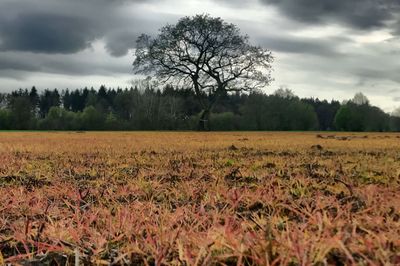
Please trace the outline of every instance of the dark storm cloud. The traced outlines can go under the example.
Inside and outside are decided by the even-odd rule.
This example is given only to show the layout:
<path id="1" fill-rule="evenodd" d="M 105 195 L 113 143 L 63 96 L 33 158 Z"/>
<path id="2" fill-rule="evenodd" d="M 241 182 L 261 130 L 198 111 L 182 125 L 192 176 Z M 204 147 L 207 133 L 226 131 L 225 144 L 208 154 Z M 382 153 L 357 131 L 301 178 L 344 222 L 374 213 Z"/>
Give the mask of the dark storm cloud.
<path id="1" fill-rule="evenodd" d="M 398 0 L 294 0 L 261 0 L 264 4 L 276 6 L 279 10 L 290 18 L 299 21 L 312 24 L 319 23 L 336 23 L 343 24 L 360 29 L 367 29 L 384 27 L 388 22 L 395 18 L 396 12 L 399 12 L 400 4 Z"/>
<path id="2" fill-rule="evenodd" d="M 0 0 L 0 51 L 19 51 L 54 54 L 72 54 L 90 47 L 93 42 L 100 39 L 104 39 L 107 50 L 113 56 L 125 56 L 130 49 L 135 47 L 135 38 L 143 31 L 155 31 L 159 26 L 160 20 L 165 22 L 163 15 L 155 17 L 154 14 L 141 14 L 134 9 L 137 4 L 154 3 L 154 0 L 26 0 Z"/>
<path id="3" fill-rule="evenodd" d="M 33 0 L 24 2 L 19 0 L 10 1 L 4 0 L 0 5 L 0 51 L 17 51 L 55 54 L 53 53 L 68 54 L 75 53 L 89 47 L 92 42 L 101 35 L 102 30 L 94 18 L 97 12 L 93 11 L 91 16 L 87 5 L 79 4 L 75 7 L 73 5 L 74 0 L 70 1 L 70 4 L 66 4 L 59 0 L 50 1 L 46 0 L 41 1 L 37 0 Z"/>
<path id="4" fill-rule="evenodd" d="M 90 47 L 93 41 L 103 38 L 107 51 L 112 55 L 118 57 L 126 55 L 130 49 L 134 48 L 136 37 L 142 32 L 153 32 L 163 24 L 165 20 L 153 14 L 145 14 L 135 13 L 134 8 L 131 14 L 123 13 L 123 9 L 134 4 L 148 3 L 156 5 L 161 1 L 148 0 L 9 0 L 3 0 L 0 4 L 0 49 L 8 51 L 25 51 L 39 53 L 53 53 L 72 54 Z M 400 6 L 398 0 L 258 0 L 269 6 L 275 6 L 290 18 L 308 23 L 344 23 L 358 28 L 365 29 L 384 26 L 387 21 L 394 18 L 394 10 Z M 263 37 L 263 42 L 269 48 L 291 53 L 313 53 L 321 55 L 333 55 L 337 53 L 329 42 L 336 40 L 328 40 L 300 39 L 296 37 L 282 35 L 273 37 Z M 229 2 L 229 6 L 236 9 L 248 6 L 248 2 L 234 0 Z M 214 0 L 215 3 L 227 3 L 227 0 Z M 256 0 L 250 2 L 256 4 Z"/>
<path id="5" fill-rule="evenodd" d="M 87 48 L 96 40 L 109 36 L 115 36 L 114 32 L 118 31 L 122 28 L 131 26 L 133 21 L 140 19 L 140 14 L 135 18 L 129 17 L 127 14 L 123 14 L 123 9 L 132 4 L 138 3 L 149 2 L 144 0 L 70 0 L 66 1 L 56 0 L 31 0 L 27 2 L 19 0 L 10 1 L 4 0 L 0 5 L 0 50 L 5 51 L 25 51 L 37 53 L 51 53 L 72 54 Z M 127 43 L 132 41 L 132 33 L 129 37 L 117 35 L 117 39 L 107 38 L 107 47 L 112 55 L 120 56 L 126 54 L 127 50 L 133 47 L 134 43 Z M 135 28 L 130 30 L 135 33 Z"/>
<path id="6" fill-rule="evenodd" d="M 156 16 L 151 12 L 142 15 L 136 8 L 138 4 L 151 3 L 152 0 L 25 0 L 0 0 L 0 78 L 12 77 L 18 79 L 34 73 L 46 73 L 84 76 L 85 75 L 119 75 L 131 73 L 131 63 L 119 58 L 127 54 L 135 45 L 136 37 L 143 32 L 154 32 L 172 16 L 160 14 Z M 105 51 L 100 51 L 103 44 Z"/>
<path id="7" fill-rule="evenodd" d="M 87 48 L 96 37 L 96 31 L 94 25 L 86 19 L 77 17 L 61 15 L 45 14 L 22 14 L 11 19 L 2 19 L 0 26 L 0 32 L 1 40 L 0 49 L 8 51 L 26 51 L 46 53 L 73 53 Z"/>

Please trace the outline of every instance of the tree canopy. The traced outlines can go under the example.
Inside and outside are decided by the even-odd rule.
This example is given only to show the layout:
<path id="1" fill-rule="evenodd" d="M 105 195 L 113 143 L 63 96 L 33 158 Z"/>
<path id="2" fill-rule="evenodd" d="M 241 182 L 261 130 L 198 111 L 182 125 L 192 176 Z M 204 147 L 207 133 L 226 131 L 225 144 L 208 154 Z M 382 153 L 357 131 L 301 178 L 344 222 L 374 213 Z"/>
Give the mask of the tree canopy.
<path id="1" fill-rule="evenodd" d="M 143 74 L 155 76 L 158 80 L 178 86 L 189 86 L 193 89 L 202 108 L 202 112 L 199 125 L 201 129 L 208 129 L 208 121 L 210 113 L 216 102 L 225 94 L 230 92 L 249 91 L 267 86 L 271 80 L 271 65 L 273 58 L 270 51 L 259 46 L 250 45 L 248 35 L 242 35 L 239 29 L 236 25 L 225 22 L 220 18 L 214 18 L 207 15 L 197 15 L 192 17 L 183 17 L 174 25 L 167 25 L 160 29 L 160 34 L 154 38 L 144 34 L 138 38 L 133 66 L 136 74 Z M 202 94 L 207 94 L 212 96 L 210 101 L 203 101 Z"/>

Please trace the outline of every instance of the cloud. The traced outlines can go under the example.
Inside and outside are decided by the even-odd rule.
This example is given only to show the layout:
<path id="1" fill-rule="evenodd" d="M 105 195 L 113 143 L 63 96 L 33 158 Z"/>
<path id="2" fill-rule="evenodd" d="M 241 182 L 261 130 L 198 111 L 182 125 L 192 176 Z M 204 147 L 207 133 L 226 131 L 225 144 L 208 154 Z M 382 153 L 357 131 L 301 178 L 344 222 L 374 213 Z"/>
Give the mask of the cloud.
<path id="1" fill-rule="evenodd" d="M 50 14 L 25 14 L 9 20 L 2 21 L 0 25 L 0 34 L 2 38 L 2 42 L 0 46 L 0 50 L 11 51 L 26 51 L 48 53 L 74 53 L 89 47 L 91 43 L 96 37 L 96 32 L 95 28 L 90 21 L 79 17 L 54 15 Z"/>
<path id="2" fill-rule="evenodd" d="M 4 0 L 0 4 L 0 51 L 16 51 L 53 54 L 72 54 L 90 47 L 91 43 L 102 36 L 104 29 L 103 25 L 99 23 L 97 17 L 101 18 L 100 14 L 101 9 L 89 9 L 89 4 L 90 0 L 84 0 L 80 3 L 75 0 L 66 1 L 54 0 L 29 0 L 25 1 L 17 0 L 12 1 Z"/>
<path id="3" fill-rule="evenodd" d="M 239 0 L 216 0 L 214 1 L 218 4 L 225 5 L 232 7 L 236 7 L 240 8 L 244 7 L 248 7 L 251 5 L 256 5 L 258 1 L 259 0 L 245 0 L 247 1 Z"/>
<path id="4" fill-rule="evenodd" d="M 131 40 L 135 37 L 131 34 L 139 30 L 140 20 L 143 16 L 134 8 L 138 5 L 152 1 L 148 0 L 72 0 L 65 1 L 59 0 L 29 0 L 25 1 L 19 0 L 3 0 L 0 4 L 0 51 L 17 51 L 53 54 L 72 54 L 87 49 L 94 41 L 107 37 L 107 48 L 111 55 L 120 56 L 126 54 L 127 50 L 132 47 Z M 120 34 L 124 28 L 124 35 Z M 125 12 L 129 9 L 133 12 Z M 132 29 L 132 25 L 137 26 Z"/>
<path id="5" fill-rule="evenodd" d="M 338 57 L 342 55 L 338 48 L 341 44 L 351 41 L 343 38 L 331 38 L 325 39 L 306 37 L 302 37 L 286 35 L 278 36 L 269 35 L 267 36 L 259 36 L 257 39 L 258 43 L 265 47 L 275 52 L 293 53 L 302 54 L 310 54 L 329 57 L 334 56 Z"/>
<path id="6" fill-rule="evenodd" d="M 42 73 L 46 73 L 66 75 L 73 77 L 80 77 L 92 75 L 100 75 L 109 76 L 122 74 L 127 75 L 132 74 L 131 65 L 132 58 L 128 57 L 118 58 L 112 56 L 105 50 L 103 41 L 97 41 L 92 44 L 93 49 L 81 51 L 75 54 L 54 54 L 36 53 L 15 51 L 13 52 L 0 52 L 0 77 L 7 78 L 11 71 L 20 73 L 15 77 L 19 79 Z"/>
<path id="7" fill-rule="evenodd" d="M 106 38 L 106 44 L 105 48 L 112 56 L 119 57 L 125 56 L 128 52 L 129 50 L 134 48 L 136 43 L 136 38 L 137 38 L 136 34 L 133 34 L 128 32 L 124 32 L 122 33 L 112 34 Z"/>
<path id="8" fill-rule="evenodd" d="M 3 70 L 22 71 L 38 71 L 41 69 L 40 68 L 31 62 L 27 62 L 27 60 L 23 61 L 24 60 L 14 60 L 16 59 L 5 55 L 4 53 L 0 53 L 0 70 L 5 71 Z M 1 72 L 0 75 L 1 77 Z"/>
<path id="9" fill-rule="evenodd" d="M 398 0 L 295 0 L 261 0 L 265 5 L 277 7 L 282 13 L 295 20 L 310 24 L 321 23 L 319 24 L 336 23 L 346 25 L 355 28 L 366 30 L 373 28 L 380 28 L 385 27 L 388 22 L 396 17 L 394 16 L 400 7 Z"/>
<path id="10" fill-rule="evenodd" d="M 367 79 L 384 80 L 389 80 L 398 83 L 400 83 L 400 78 L 398 75 L 400 68 L 389 70 L 385 69 L 385 70 L 374 68 L 375 67 L 369 68 L 361 67 L 357 69 L 354 74 L 363 77 Z"/>
<path id="11" fill-rule="evenodd" d="M 136 37 L 143 31 L 155 32 L 171 15 L 156 13 L 147 7 L 162 1 L 148 0 L 22 0 L 0 0 L 0 51 L 16 51 L 51 54 L 73 54 L 89 48 L 93 42 L 101 39 L 105 40 L 107 51 L 112 55 L 118 57 L 126 55 L 129 49 L 134 48 Z"/>
<path id="12" fill-rule="evenodd" d="M 115 57 L 121 57 L 127 55 L 129 51 L 135 48 L 136 44 L 136 40 L 139 35 L 143 33 L 150 34 L 155 34 L 160 27 L 166 23 L 166 21 L 171 20 L 178 19 L 168 15 L 160 15 L 150 20 L 138 14 L 138 15 L 132 18 L 119 21 L 119 26 L 112 29 L 104 36 L 105 46 L 106 49 L 109 54 Z"/>

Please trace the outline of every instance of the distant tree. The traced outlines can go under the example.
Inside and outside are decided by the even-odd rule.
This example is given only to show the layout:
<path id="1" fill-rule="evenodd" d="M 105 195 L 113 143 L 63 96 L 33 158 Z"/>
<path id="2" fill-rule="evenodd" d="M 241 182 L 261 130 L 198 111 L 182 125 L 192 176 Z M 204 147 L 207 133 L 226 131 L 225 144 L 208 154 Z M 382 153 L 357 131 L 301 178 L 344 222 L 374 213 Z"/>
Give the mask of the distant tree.
<path id="1" fill-rule="evenodd" d="M 68 111 L 61 107 L 58 107 L 55 106 L 51 107 L 45 119 L 41 120 L 39 124 L 40 129 L 55 130 L 75 130 L 80 129 L 76 122 L 77 118 L 80 114 L 81 113 L 75 113 L 71 111 Z"/>
<path id="2" fill-rule="evenodd" d="M 87 94 L 86 100 L 85 107 L 87 107 L 91 106 L 96 108 L 96 106 L 98 102 L 98 95 L 96 90 L 92 87 L 89 91 L 88 96 Z"/>
<path id="3" fill-rule="evenodd" d="M 61 105 L 61 97 L 57 89 L 54 89 L 53 91 L 46 89 L 43 94 L 40 95 L 39 104 L 39 109 L 40 117 L 44 118 L 47 114 L 49 111 L 51 107 L 55 106 L 57 107 Z"/>
<path id="4" fill-rule="evenodd" d="M 5 109 L 0 109 L 0 130 L 5 130 L 12 129 L 11 120 L 12 119 L 11 117 L 12 113 L 9 110 Z"/>
<path id="5" fill-rule="evenodd" d="M 66 90 L 62 92 L 62 104 L 64 108 L 64 109 L 69 110 L 71 110 L 72 104 L 72 99 L 69 89 L 67 88 Z"/>
<path id="6" fill-rule="evenodd" d="M 248 36 L 241 34 L 237 26 L 225 22 L 220 18 L 213 18 L 208 15 L 197 15 L 193 17 L 185 17 L 179 20 L 177 24 L 164 26 L 158 36 L 154 39 L 147 35 L 141 35 L 137 41 L 136 57 L 133 66 L 136 74 L 152 74 L 159 78 L 162 82 L 171 83 L 177 86 L 185 86 L 192 87 L 202 108 L 199 124 L 199 129 L 208 131 L 210 112 L 223 93 L 235 91 L 251 90 L 268 85 L 271 80 L 270 73 L 271 63 L 273 59 L 270 51 L 250 44 Z M 203 96 L 208 93 L 211 97 L 207 102 Z"/>
<path id="7" fill-rule="evenodd" d="M 193 116 L 199 114 L 202 110 L 202 108 L 197 98 L 195 93 L 192 89 L 188 88 L 180 88 L 182 89 L 177 89 L 175 93 L 179 97 L 183 99 L 183 109 L 184 115 L 189 116 Z"/>
<path id="8" fill-rule="evenodd" d="M 103 85 L 102 85 L 97 92 L 97 99 L 96 97 L 97 103 L 95 103 L 96 109 L 104 113 L 107 113 L 111 103 L 108 97 L 108 95 L 106 87 Z"/>
<path id="9" fill-rule="evenodd" d="M 20 89 L 19 89 L 15 91 L 12 91 L 10 95 L 8 95 L 8 98 L 25 97 L 28 97 L 29 95 L 28 90 L 26 89 L 24 90 Z"/>
<path id="10" fill-rule="evenodd" d="M 222 131 L 229 131 L 237 129 L 238 125 L 238 121 L 235 118 L 235 114 L 231 112 L 224 112 L 222 113 L 216 113 L 211 115 L 211 123 L 213 130 Z"/>
<path id="11" fill-rule="evenodd" d="M 136 105 L 137 107 L 137 113 L 134 119 L 135 127 L 139 126 L 143 129 L 149 130 L 153 130 L 158 128 L 160 115 L 160 98 L 161 94 L 151 89 L 147 89 L 140 94 L 139 100 Z"/>
<path id="12" fill-rule="evenodd" d="M 336 129 L 344 131 L 350 131 L 351 129 L 351 113 L 350 109 L 347 105 L 343 105 L 338 111 L 335 116 L 334 122 L 335 126 Z"/>
<path id="13" fill-rule="evenodd" d="M 35 86 L 33 86 L 30 91 L 29 96 L 29 97 L 34 114 L 36 114 L 38 110 L 39 100 L 40 99 L 39 96 L 38 92 Z"/>
<path id="14" fill-rule="evenodd" d="M 84 110 L 81 117 L 82 121 L 82 124 L 85 130 L 99 130 L 103 129 L 104 123 L 104 118 L 103 114 L 99 113 L 93 106 L 89 106 L 84 109 Z"/>
<path id="15" fill-rule="evenodd" d="M 84 90 L 76 90 L 71 92 L 70 97 L 71 98 L 70 100 L 71 110 L 75 112 L 81 111 L 85 108 L 87 100 L 89 94 L 89 90 L 86 88 L 82 89 Z"/>
<path id="16" fill-rule="evenodd" d="M 389 125 L 390 123 L 390 116 L 384 112 L 384 111 L 377 107 L 368 105 L 363 108 L 365 109 L 361 111 L 365 114 L 364 121 L 364 130 L 366 131 L 370 131 L 379 132 L 388 131 L 390 127 Z"/>
<path id="17" fill-rule="evenodd" d="M 120 130 L 125 129 L 126 125 L 127 124 L 122 121 L 124 120 L 117 119 L 119 118 L 112 113 L 110 113 L 106 116 L 105 121 L 105 129 L 110 130 Z"/>
<path id="18" fill-rule="evenodd" d="M 336 114 L 340 107 L 341 106 L 339 102 L 332 100 L 333 101 L 329 102 L 326 100 L 321 101 L 317 98 L 318 99 L 307 98 L 309 99 L 302 99 L 302 101 L 307 103 L 313 106 L 316 113 L 318 119 L 319 129 L 324 131 L 327 130 L 331 130 L 335 129 L 334 121 L 335 117 Z"/>
<path id="19" fill-rule="evenodd" d="M 376 107 L 365 104 L 360 105 L 350 101 L 339 109 L 335 117 L 335 125 L 338 130 L 349 131 L 384 131 L 389 130 L 390 123 L 390 119 L 389 115 L 384 112 L 380 109 Z"/>
<path id="20" fill-rule="evenodd" d="M 107 98 L 107 88 L 103 85 L 101 85 L 97 93 L 98 97 L 106 100 Z"/>
<path id="21" fill-rule="evenodd" d="M 367 105 L 369 104 L 369 100 L 368 99 L 363 93 L 359 92 L 357 93 L 356 93 L 351 101 L 352 102 L 357 105 Z"/>
<path id="22" fill-rule="evenodd" d="M 113 102 L 114 110 L 117 116 L 122 119 L 128 121 L 133 117 L 135 105 L 134 107 L 134 98 L 133 89 L 129 91 L 128 90 L 120 91 L 115 97 Z"/>
<path id="23" fill-rule="evenodd" d="M 160 97 L 159 116 L 159 122 L 161 129 L 166 130 L 171 130 L 180 128 L 179 122 L 184 118 L 183 107 L 183 99 L 178 96 L 174 94 L 171 94 Z"/>
<path id="24" fill-rule="evenodd" d="M 175 87 L 169 84 L 161 90 L 157 83 L 148 79 L 134 80 L 130 89 L 124 88 L 108 89 L 103 85 L 98 91 L 93 88 L 87 89 L 66 90 L 59 94 L 57 90 L 48 90 L 38 93 L 35 87 L 0 94 L 0 129 L 80 130 L 185 130 L 198 128 L 198 122 L 202 108 L 193 89 L 186 87 Z M 210 125 L 213 130 L 329 130 L 333 129 L 348 131 L 400 131 L 400 107 L 389 115 L 379 108 L 366 103 L 364 97 L 354 97 L 362 101 L 350 100 L 341 104 L 337 101 L 330 101 L 315 99 L 300 99 L 290 90 L 282 87 L 269 96 L 260 90 L 252 90 L 249 94 L 238 91 L 234 93 L 226 91 L 219 95 L 219 99 L 215 104 L 210 119 Z M 202 100 L 207 101 L 213 101 L 214 94 L 202 94 Z M 35 99 L 39 99 L 40 117 L 35 107 Z"/>
<path id="25" fill-rule="evenodd" d="M 32 109 L 30 100 L 28 96 L 19 96 L 17 97 L 12 97 L 12 100 L 10 101 L 11 121 L 11 125 L 12 129 L 17 129 L 21 130 L 32 129 L 34 128 L 34 115 Z"/>
<path id="26" fill-rule="evenodd" d="M 316 114 L 312 105 L 303 102 L 297 97 L 289 98 L 285 98 L 275 95 L 267 95 L 260 93 L 251 93 L 242 108 L 242 118 L 241 129 L 252 130 L 314 130 L 318 128 L 318 120 Z"/>
<path id="27" fill-rule="evenodd" d="M 312 105 L 305 103 L 297 99 L 291 101 L 288 105 L 288 112 L 290 122 L 285 130 L 317 130 L 319 125 L 318 124 L 318 120 L 317 115 Z"/>
<path id="28" fill-rule="evenodd" d="M 117 95 L 117 91 L 114 89 L 109 89 L 108 91 L 107 89 L 107 93 L 106 97 L 109 111 L 113 110 L 114 109 L 113 102 L 114 104 L 114 100 Z M 118 89 L 119 91 L 123 91 L 119 88 Z"/>
<path id="29" fill-rule="evenodd" d="M 296 97 L 293 92 L 293 91 L 286 87 L 281 86 L 280 88 L 276 90 L 273 94 L 276 96 L 283 98 L 290 98 L 288 99 Z"/>

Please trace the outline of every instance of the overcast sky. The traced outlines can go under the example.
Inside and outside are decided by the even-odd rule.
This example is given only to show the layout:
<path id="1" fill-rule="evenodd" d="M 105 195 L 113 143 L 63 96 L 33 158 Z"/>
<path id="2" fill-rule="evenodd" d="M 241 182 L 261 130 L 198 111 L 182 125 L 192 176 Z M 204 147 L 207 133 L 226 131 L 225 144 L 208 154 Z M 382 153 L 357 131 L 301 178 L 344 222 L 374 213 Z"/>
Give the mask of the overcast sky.
<path id="1" fill-rule="evenodd" d="M 271 49 L 275 57 L 273 76 L 275 80 L 265 91 L 272 92 L 281 86 L 286 86 L 302 97 L 318 97 L 322 99 L 348 99 L 361 90 L 376 105 L 389 112 L 400 105 L 400 0 L 187 0 L 0 0 L 0 93 L 20 88 L 29 88 L 33 85 L 40 89 L 49 88 L 64 88 L 97 87 L 102 84 L 111 87 L 126 87 L 134 77 L 132 71 L 133 51 L 136 37 L 141 33 L 156 34 L 158 29 L 167 23 L 174 23 L 182 16 L 208 13 L 238 25 L 242 31 L 250 36 L 252 43 Z"/>

